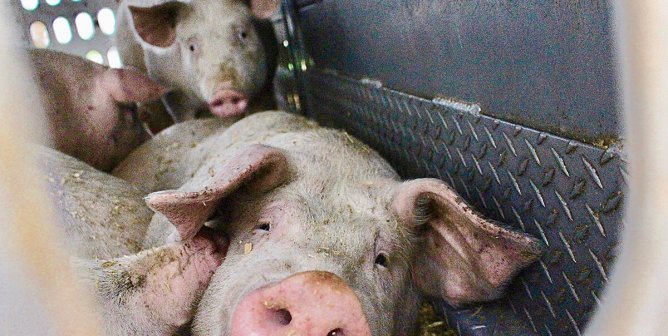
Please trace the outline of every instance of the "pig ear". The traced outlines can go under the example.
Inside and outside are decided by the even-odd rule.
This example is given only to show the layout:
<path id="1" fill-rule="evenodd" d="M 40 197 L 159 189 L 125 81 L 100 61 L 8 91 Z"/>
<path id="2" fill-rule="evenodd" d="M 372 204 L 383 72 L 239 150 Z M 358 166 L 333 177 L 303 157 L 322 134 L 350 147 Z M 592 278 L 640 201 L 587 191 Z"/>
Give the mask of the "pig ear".
<path id="1" fill-rule="evenodd" d="M 418 258 L 417 264 L 413 269 L 413 276 L 420 289 L 429 296 L 440 297 L 455 306 L 478 301 L 486 301 L 498 298 L 504 288 L 515 274 L 538 258 L 541 252 L 541 245 L 537 240 L 525 234 L 509 230 L 473 211 L 461 197 L 442 181 L 434 179 L 419 179 L 403 183 L 395 192 L 392 207 L 401 221 L 425 235 L 425 245 Z"/>
<path id="2" fill-rule="evenodd" d="M 149 207 L 155 211 L 163 214 L 176 228 L 179 233 L 181 240 L 191 239 L 200 229 L 213 213 L 220 202 L 226 197 L 242 187 L 251 193 L 264 193 L 285 182 L 288 177 L 288 165 L 286 157 L 279 149 L 262 145 L 252 145 L 241 151 L 231 159 L 210 179 L 210 183 L 194 190 L 190 189 L 156 192 L 147 196 L 146 201 Z"/>
<path id="3" fill-rule="evenodd" d="M 176 36 L 176 23 L 178 12 L 189 5 L 176 1 L 171 1 L 149 7 L 143 7 L 127 6 L 130 11 L 135 32 L 145 42 L 156 47 L 165 48 L 170 46 L 174 43 Z"/>
<path id="4" fill-rule="evenodd" d="M 105 92 L 111 95 L 114 100 L 118 102 L 144 102 L 159 99 L 163 94 L 167 92 L 167 88 L 153 81 L 146 75 L 134 70 L 128 69 L 107 69 L 99 76 L 99 84 Z"/>
<path id="5" fill-rule="evenodd" d="M 255 16 L 261 19 L 266 19 L 275 13 L 278 8 L 280 4 L 280 0 L 245 0 L 247 4 L 251 9 L 251 10 Z"/>

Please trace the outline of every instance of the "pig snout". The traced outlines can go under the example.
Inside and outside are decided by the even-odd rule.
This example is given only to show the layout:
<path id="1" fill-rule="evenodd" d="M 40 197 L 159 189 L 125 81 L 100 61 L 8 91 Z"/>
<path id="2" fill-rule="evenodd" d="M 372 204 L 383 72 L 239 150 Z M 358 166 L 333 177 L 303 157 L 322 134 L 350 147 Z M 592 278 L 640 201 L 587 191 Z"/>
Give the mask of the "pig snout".
<path id="1" fill-rule="evenodd" d="M 224 89 L 216 92 L 210 101 L 209 106 L 211 113 L 221 118 L 238 116 L 245 113 L 248 103 L 248 97 L 244 94 L 238 91 L 230 89 Z"/>
<path id="2" fill-rule="evenodd" d="M 232 317 L 231 336 L 261 335 L 266 336 L 288 335 L 303 336 L 371 336 L 370 328 L 362 311 L 361 305 L 356 295 L 344 281 L 332 273 L 317 271 L 310 271 L 293 275 L 275 284 L 251 292 L 244 297 L 238 305 Z"/>

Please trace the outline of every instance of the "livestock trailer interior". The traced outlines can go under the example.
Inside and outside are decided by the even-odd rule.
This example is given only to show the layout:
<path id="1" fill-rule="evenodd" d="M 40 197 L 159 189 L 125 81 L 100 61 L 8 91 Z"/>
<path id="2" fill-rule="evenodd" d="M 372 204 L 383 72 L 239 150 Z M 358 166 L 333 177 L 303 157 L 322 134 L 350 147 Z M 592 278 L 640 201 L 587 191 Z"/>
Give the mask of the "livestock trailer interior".
<path id="1" fill-rule="evenodd" d="M 436 308 L 459 335 L 580 335 L 597 306 L 617 251 L 626 183 L 625 161 L 621 151 L 618 88 L 610 1 L 489 1 L 387 0 L 381 1 L 283 0 L 280 12 L 271 18 L 279 47 L 279 64 L 274 83 L 278 107 L 316 120 L 324 125 L 343 129 L 374 148 L 393 165 L 404 178 L 433 177 L 446 181 L 482 213 L 541 239 L 546 248 L 541 260 L 520 274 L 512 284 L 507 296 L 491 303 L 455 308 L 433 299 Z M 12 0 L 26 47 L 53 49 L 75 54 L 115 67 L 122 66 L 113 42 L 116 0 Z"/>

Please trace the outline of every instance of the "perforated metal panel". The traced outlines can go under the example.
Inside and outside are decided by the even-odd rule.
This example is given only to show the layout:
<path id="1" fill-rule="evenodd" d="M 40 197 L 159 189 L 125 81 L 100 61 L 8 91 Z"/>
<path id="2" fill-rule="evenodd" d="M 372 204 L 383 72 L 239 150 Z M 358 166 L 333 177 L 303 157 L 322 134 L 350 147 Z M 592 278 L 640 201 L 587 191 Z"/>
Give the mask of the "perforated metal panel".
<path id="1" fill-rule="evenodd" d="M 46 48 L 86 57 L 93 58 L 91 51 L 99 53 L 103 64 L 109 64 L 109 56 L 116 57 L 113 50 L 112 37 L 113 30 L 107 28 L 109 19 L 114 20 L 115 13 L 118 3 L 114 0 L 98 0 L 94 1 L 88 0 L 22 0 L 10 0 L 15 3 L 14 7 L 17 21 L 23 35 L 24 47 L 29 48 L 44 47 L 39 43 L 35 44 L 30 32 L 31 25 L 36 22 L 40 22 L 46 25 L 49 43 Z M 82 38 L 77 27 L 77 16 L 83 13 L 87 13 L 93 21 L 93 34 L 87 39 Z M 58 17 L 63 24 L 63 19 L 67 21 L 71 38 L 67 43 L 59 42 L 55 33 L 54 22 Z M 21 3 L 30 4 L 37 3 L 37 8 L 27 11 Z M 103 31 L 100 26 L 101 20 L 103 25 L 107 29 Z M 67 32 L 66 27 L 61 27 L 60 31 Z M 100 16 L 101 10 L 103 14 Z M 112 15 L 109 17 L 110 11 Z"/>
<path id="2" fill-rule="evenodd" d="M 540 238 L 546 246 L 546 252 L 540 261 L 522 273 L 511 286 L 507 297 L 497 302 L 456 310 L 438 301 L 439 306 L 452 326 L 464 335 L 580 335 L 598 302 L 598 296 L 607 282 L 611 263 L 614 259 L 622 217 L 625 181 L 624 162 L 616 145 L 599 147 L 487 116 L 479 105 L 459 102 L 456 98 L 425 99 L 384 87 L 381 82 L 364 78 L 354 78 L 330 69 L 318 67 L 307 55 L 301 31 L 300 8 L 294 1 L 285 0 L 284 5 L 287 36 L 292 49 L 292 68 L 299 83 L 295 92 L 302 104 L 292 107 L 326 125 L 345 129 L 380 152 L 405 178 L 436 177 L 447 182 L 485 214 Z M 319 2 L 309 2 L 307 11 Z M 614 115 L 614 110 L 596 112 Z M 356 36 L 336 36 L 340 40 Z M 356 54 L 347 57 L 353 61 Z"/>

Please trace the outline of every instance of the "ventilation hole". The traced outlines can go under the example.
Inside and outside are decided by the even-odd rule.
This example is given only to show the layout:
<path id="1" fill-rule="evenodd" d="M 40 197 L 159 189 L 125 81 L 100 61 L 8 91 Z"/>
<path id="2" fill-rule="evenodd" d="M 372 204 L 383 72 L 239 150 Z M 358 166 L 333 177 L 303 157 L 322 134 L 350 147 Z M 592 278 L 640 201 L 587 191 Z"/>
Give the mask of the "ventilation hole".
<path id="1" fill-rule="evenodd" d="M 275 322 L 283 326 L 290 324 L 292 317 L 290 313 L 287 309 L 281 309 L 279 310 L 273 310 L 274 318 Z"/>
<path id="2" fill-rule="evenodd" d="M 45 2 L 49 5 L 54 6 L 58 6 L 61 2 L 61 0 L 45 0 Z"/>
<path id="3" fill-rule="evenodd" d="M 86 53 L 86 58 L 92 61 L 100 64 L 104 64 L 104 59 L 101 53 L 96 50 L 90 50 L 90 51 Z"/>
<path id="4" fill-rule="evenodd" d="M 120 56 L 116 47 L 114 46 L 113 46 L 108 50 L 107 55 L 107 59 L 110 67 L 115 68 L 121 68 L 122 66 L 122 62 L 120 58 Z"/>
<path id="5" fill-rule="evenodd" d="M 113 11 L 109 8 L 103 8 L 98 12 L 97 16 L 98 22 L 100 29 L 104 34 L 108 35 L 112 35 L 115 31 L 115 16 Z"/>
<path id="6" fill-rule="evenodd" d="M 37 9 L 39 5 L 39 0 L 21 0 L 21 4 L 24 9 L 28 11 L 33 11 Z"/>
<path id="7" fill-rule="evenodd" d="M 326 335 L 329 336 L 345 336 L 345 335 L 342 329 L 338 328 L 331 331 Z"/>
<path id="8" fill-rule="evenodd" d="M 78 14 L 75 18 L 75 24 L 77 31 L 78 35 L 84 40 L 90 40 L 94 35 L 95 29 L 92 17 L 87 13 L 83 12 Z"/>
<path id="9" fill-rule="evenodd" d="M 70 42 L 73 38 L 71 27 L 69 22 L 66 18 L 62 17 L 57 17 L 53 22 L 53 29 L 56 40 L 61 44 L 66 44 Z"/>
<path id="10" fill-rule="evenodd" d="M 31 38 L 34 46 L 37 48 L 46 48 L 50 45 L 50 40 L 47 25 L 40 21 L 36 21 L 31 24 L 29 29 Z"/>

